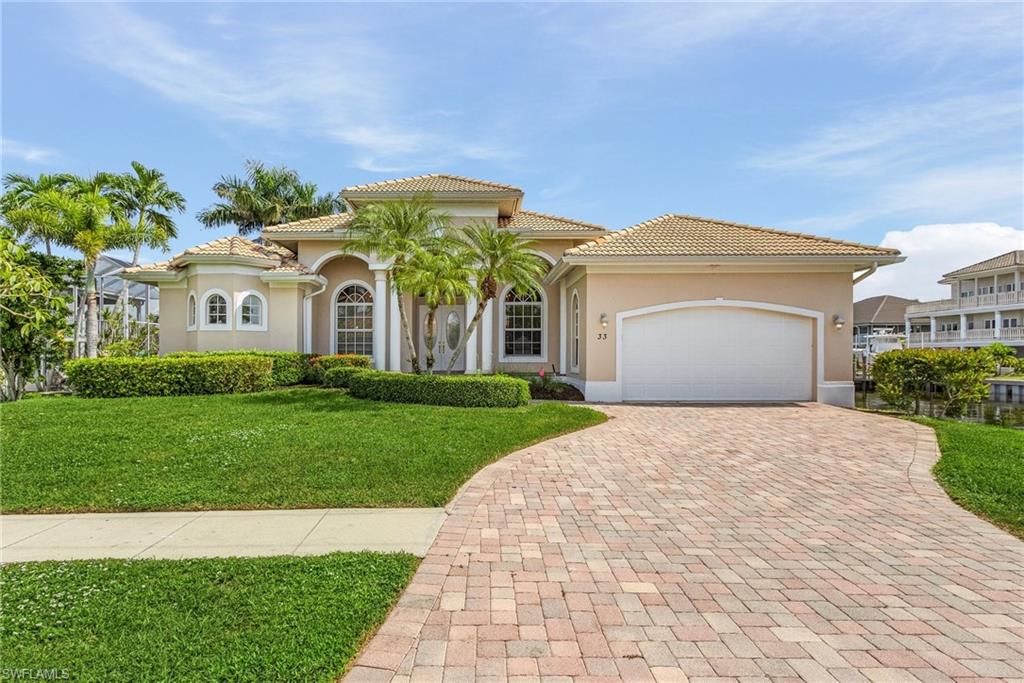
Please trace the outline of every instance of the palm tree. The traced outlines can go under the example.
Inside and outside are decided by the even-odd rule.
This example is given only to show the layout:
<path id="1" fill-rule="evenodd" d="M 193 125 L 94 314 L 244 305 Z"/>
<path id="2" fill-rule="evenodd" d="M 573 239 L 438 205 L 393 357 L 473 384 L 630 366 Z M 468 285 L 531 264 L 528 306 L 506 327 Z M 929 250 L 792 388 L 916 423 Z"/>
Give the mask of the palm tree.
<path id="1" fill-rule="evenodd" d="M 143 245 L 168 251 L 170 240 L 177 237 L 176 227 L 171 212 L 184 212 L 186 204 L 182 194 L 169 188 L 162 172 L 147 167 L 134 160 L 131 165 L 134 172 L 111 177 L 109 197 L 128 221 L 135 220 L 129 231 L 129 245 L 133 250 L 132 267 L 138 266 L 141 250 Z M 121 302 L 123 317 L 124 338 L 128 337 L 128 302 L 129 288 L 127 282 L 123 282 Z"/>
<path id="2" fill-rule="evenodd" d="M 400 320 L 414 372 L 420 373 L 419 359 L 403 296 L 411 291 L 402 285 L 407 281 L 402 275 L 414 255 L 431 244 L 438 236 L 447 235 L 451 230 L 451 215 L 433 210 L 431 194 L 421 194 L 409 199 L 401 199 L 370 204 L 357 212 L 349 227 L 350 240 L 342 247 L 346 251 L 373 254 L 381 260 L 393 263 L 389 273 L 390 284 L 399 295 L 397 299 Z"/>
<path id="3" fill-rule="evenodd" d="M 535 244 L 524 240 L 514 232 L 500 229 L 486 222 L 475 222 L 463 229 L 460 239 L 476 264 L 473 274 L 477 281 L 477 306 L 457 349 L 450 359 L 448 368 L 449 372 L 464 352 L 469 339 L 476 329 L 489 302 L 496 298 L 500 284 L 510 284 L 518 292 L 526 292 L 538 286 L 537 282 L 547 267 L 541 259 L 529 251 Z"/>
<path id="4" fill-rule="evenodd" d="M 69 174 L 40 174 L 36 179 L 23 174 L 9 173 L 3 177 L 4 192 L 0 206 L 10 222 L 11 213 L 31 209 L 39 195 L 51 190 L 59 190 L 68 186 L 75 178 Z M 30 243 L 43 241 L 47 255 L 52 255 L 51 244 L 58 236 L 52 233 L 52 226 L 38 223 L 33 223 L 30 218 L 31 213 L 21 213 L 20 225 L 12 225 L 18 233 L 27 237 Z"/>
<path id="5" fill-rule="evenodd" d="M 39 218 L 58 234 L 62 243 L 82 253 L 85 272 L 85 307 L 86 349 L 89 358 L 98 356 L 98 336 L 99 320 L 95 273 L 98 258 L 105 249 L 127 247 L 130 242 L 130 229 L 117 207 L 105 196 L 93 188 L 96 178 L 72 185 L 70 191 L 49 190 L 38 197 Z"/>
<path id="6" fill-rule="evenodd" d="M 427 248 L 418 248 L 408 262 L 395 276 L 399 289 L 423 297 L 427 311 L 424 325 L 426 354 L 425 361 L 427 374 L 432 374 L 435 363 L 434 347 L 436 339 L 436 311 L 441 304 L 453 304 L 458 296 L 469 296 L 473 290 L 468 281 L 474 273 L 468 252 L 450 240 L 436 240 Z"/>
<path id="7" fill-rule="evenodd" d="M 199 212 L 196 217 L 207 228 L 235 225 L 241 236 L 261 231 L 263 227 L 308 218 L 333 214 L 344 210 L 344 204 L 338 194 L 317 195 L 317 186 L 312 183 L 302 183 L 296 171 L 283 167 L 268 167 L 258 161 L 248 160 L 245 165 L 245 178 L 232 175 L 223 176 L 213 187 L 215 194 L 222 200 Z"/>

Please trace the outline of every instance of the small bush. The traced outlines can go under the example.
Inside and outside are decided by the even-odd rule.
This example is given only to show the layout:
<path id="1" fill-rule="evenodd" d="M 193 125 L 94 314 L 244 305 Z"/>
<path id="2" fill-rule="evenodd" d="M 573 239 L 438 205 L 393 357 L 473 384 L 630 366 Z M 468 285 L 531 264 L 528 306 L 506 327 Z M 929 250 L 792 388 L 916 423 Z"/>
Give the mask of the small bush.
<path id="1" fill-rule="evenodd" d="M 372 372 L 369 368 L 350 366 L 337 366 L 327 370 L 324 374 L 323 386 L 333 388 L 348 388 L 351 377 L 359 373 Z"/>
<path id="2" fill-rule="evenodd" d="M 349 378 L 349 393 L 354 397 L 393 402 L 468 407 L 514 407 L 527 404 L 530 399 L 529 385 L 525 380 L 499 375 L 422 375 L 377 371 L 368 371 L 353 374 Z"/>
<path id="3" fill-rule="evenodd" d="M 315 356 L 310 358 L 310 378 L 312 382 L 322 384 L 324 381 L 324 375 L 330 369 L 336 367 L 350 367 L 371 368 L 371 359 L 367 356 L 352 354 L 337 354 L 339 355 Z"/>
<path id="4" fill-rule="evenodd" d="M 970 403 L 983 400 L 989 393 L 985 379 L 995 373 L 997 362 L 992 354 L 985 349 L 969 350 L 947 349 L 900 349 L 884 352 L 876 357 L 872 366 L 872 377 L 875 381 L 877 391 L 886 403 L 900 410 L 920 413 L 920 401 L 932 385 L 937 387 L 944 403 L 944 416 L 951 417 L 963 415 Z"/>
<path id="5" fill-rule="evenodd" d="M 269 389 L 274 385 L 272 374 L 272 360 L 266 357 L 231 355 L 208 355 L 187 357 L 106 358 L 72 360 L 64 363 L 64 371 L 75 394 L 89 398 L 139 396 L 164 396 L 198 394 L 245 393 Z"/>
<path id="6" fill-rule="evenodd" d="M 273 363 L 272 374 L 275 386 L 290 386 L 312 381 L 316 381 L 313 377 L 310 363 L 312 355 L 303 353 L 283 351 L 267 351 L 255 350 L 240 350 L 200 352 L 178 352 L 167 354 L 167 357 L 207 357 L 244 356 L 270 358 Z"/>

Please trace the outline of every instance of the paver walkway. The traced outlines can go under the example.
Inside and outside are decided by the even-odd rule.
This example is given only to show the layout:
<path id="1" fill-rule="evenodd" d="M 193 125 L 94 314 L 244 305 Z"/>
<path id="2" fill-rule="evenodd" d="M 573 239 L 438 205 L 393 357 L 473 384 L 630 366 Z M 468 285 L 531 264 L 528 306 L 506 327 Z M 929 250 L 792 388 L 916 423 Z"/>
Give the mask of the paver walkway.
<path id="1" fill-rule="evenodd" d="M 0 515 L 0 562 L 105 558 L 168 558 L 320 554 L 339 551 L 403 551 L 422 556 L 430 546 L 445 517 L 444 509 L 332 509 L 117 513 L 46 515 Z"/>
<path id="2" fill-rule="evenodd" d="M 686 680 L 931 681 L 1024 679 L 1024 544 L 954 505 L 934 482 L 929 471 L 938 454 L 931 430 L 905 421 L 814 404 L 758 407 L 603 407 L 613 418 L 609 423 L 522 450 L 480 472 L 449 508 L 450 514 L 410 586 L 350 672 L 349 680 L 481 681 Z"/>

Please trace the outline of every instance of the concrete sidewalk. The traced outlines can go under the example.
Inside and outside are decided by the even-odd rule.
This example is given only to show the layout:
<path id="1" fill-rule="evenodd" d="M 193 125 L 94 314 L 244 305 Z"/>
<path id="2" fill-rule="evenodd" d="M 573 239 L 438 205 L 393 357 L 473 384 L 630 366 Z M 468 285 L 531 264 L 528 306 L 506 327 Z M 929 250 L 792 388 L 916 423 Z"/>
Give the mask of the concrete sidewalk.
<path id="1" fill-rule="evenodd" d="M 420 509 L 316 509 L 72 514 L 0 516 L 0 562 L 110 558 L 167 558 L 326 554 L 330 552 L 367 550 L 401 552 L 424 556 L 431 545 L 446 515 L 443 508 Z"/>

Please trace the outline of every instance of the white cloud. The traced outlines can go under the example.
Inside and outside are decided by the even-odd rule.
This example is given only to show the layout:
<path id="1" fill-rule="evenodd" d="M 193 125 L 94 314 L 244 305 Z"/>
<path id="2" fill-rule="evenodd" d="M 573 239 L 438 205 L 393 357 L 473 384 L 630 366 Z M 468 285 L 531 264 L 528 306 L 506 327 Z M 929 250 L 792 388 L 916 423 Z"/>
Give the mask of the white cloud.
<path id="1" fill-rule="evenodd" d="M 944 298 L 949 294 L 948 286 L 936 284 L 944 273 L 1017 249 L 1024 249 L 1024 230 L 1000 225 L 996 223 L 959 223 L 947 224 L 919 225 L 909 230 L 888 232 L 881 242 L 882 246 L 897 248 L 908 258 L 902 263 L 881 268 L 873 275 L 855 287 L 855 300 L 882 294 L 888 294 L 924 300 Z"/>
<path id="2" fill-rule="evenodd" d="M 9 158 L 33 164 L 48 165 L 57 162 L 60 158 L 60 154 L 54 149 L 30 144 L 8 138 L 0 138 L 0 146 L 3 158 Z"/>

